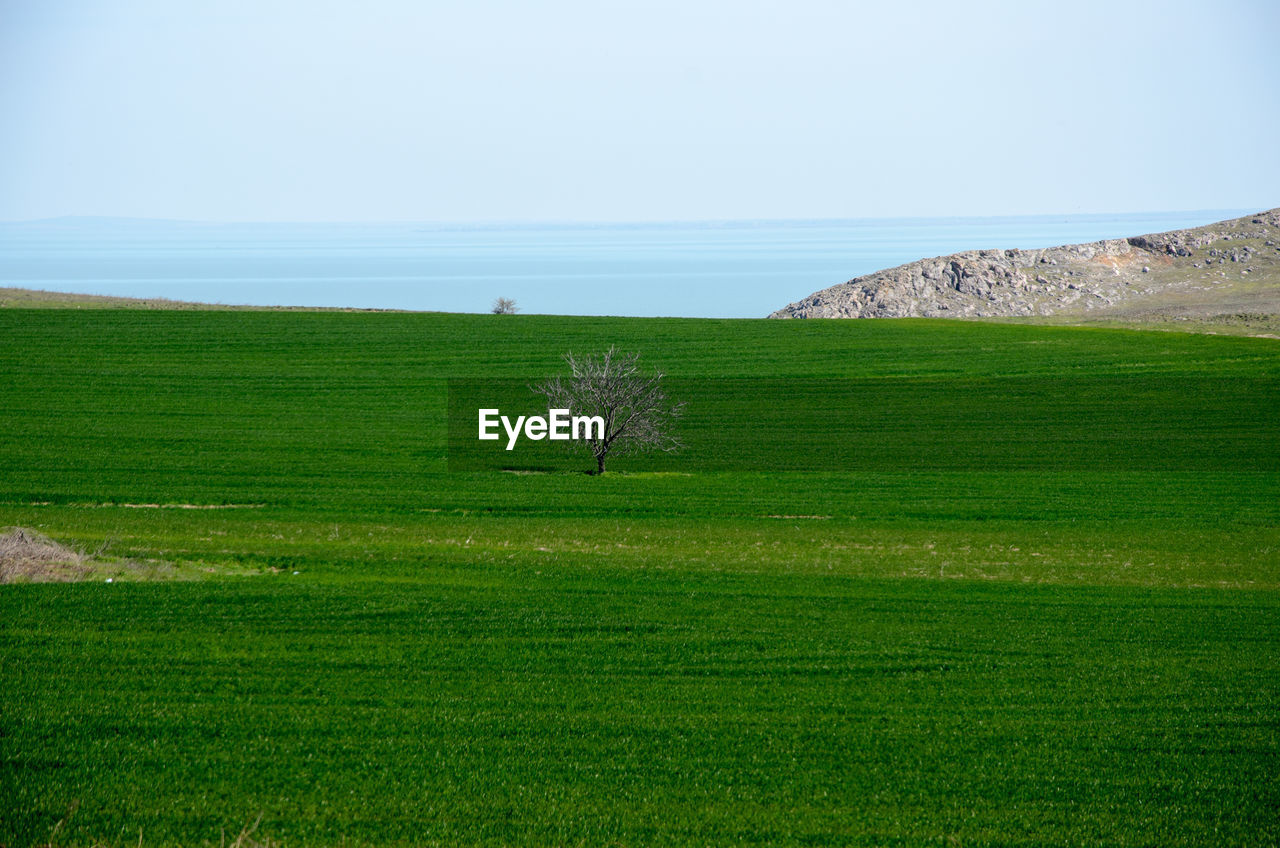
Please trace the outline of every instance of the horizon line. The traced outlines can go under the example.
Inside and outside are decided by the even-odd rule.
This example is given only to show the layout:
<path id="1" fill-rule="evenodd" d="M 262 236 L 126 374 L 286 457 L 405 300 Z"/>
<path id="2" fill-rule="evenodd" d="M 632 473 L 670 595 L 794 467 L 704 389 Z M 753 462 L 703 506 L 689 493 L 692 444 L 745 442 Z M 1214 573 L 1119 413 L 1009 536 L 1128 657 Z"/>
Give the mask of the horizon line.
<path id="1" fill-rule="evenodd" d="M 893 221 L 998 220 L 1035 218 L 1071 218 L 1151 215 L 1183 215 L 1217 213 L 1237 213 L 1253 207 L 1216 207 L 1212 208 L 1151 210 L 977 214 L 859 216 L 841 217 L 791 217 L 628 219 L 457 219 L 281 220 L 241 220 L 74 214 L 29 218 L 0 218 L 0 225 L 19 225 L 73 223 L 113 223 L 206 226 L 407 226 L 484 228 L 492 227 L 586 227 L 710 225 L 749 225 L 771 223 L 796 223 L 800 224 Z M 1253 210 L 1258 213 L 1270 211 L 1271 206 Z"/>

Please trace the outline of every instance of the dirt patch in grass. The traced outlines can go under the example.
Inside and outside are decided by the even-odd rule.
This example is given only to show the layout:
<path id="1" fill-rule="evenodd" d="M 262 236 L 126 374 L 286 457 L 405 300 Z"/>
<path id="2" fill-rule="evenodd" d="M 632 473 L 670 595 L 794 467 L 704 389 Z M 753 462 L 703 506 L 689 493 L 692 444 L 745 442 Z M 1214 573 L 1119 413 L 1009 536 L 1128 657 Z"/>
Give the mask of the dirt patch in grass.
<path id="1" fill-rule="evenodd" d="M 136 560 L 105 555 L 106 541 L 93 554 L 62 544 L 30 528 L 12 527 L 0 530 L 0 584 L 99 581 L 201 580 L 216 576 L 246 575 L 270 573 L 261 569 L 225 563 L 211 563 L 195 561 L 172 562 L 155 559 Z"/>
<path id="2" fill-rule="evenodd" d="M 789 520 L 829 520 L 834 516 L 828 515 L 800 514 L 769 514 L 761 517 L 770 519 Z"/>
<path id="3" fill-rule="evenodd" d="M 106 507 L 116 507 L 134 509 L 168 509 L 201 510 L 246 509 L 262 509 L 266 504 L 217 504 L 159 503 L 105 503 L 97 506 Z"/>
<path id="4" fill-rule="evenodd" d="M 84 579 L 94 570 L 90 558 L 82 552 L 58 543 L 33 530 L 17 527 L 0 534 L 0 583 L 23 582 L 67 582 Z"/>

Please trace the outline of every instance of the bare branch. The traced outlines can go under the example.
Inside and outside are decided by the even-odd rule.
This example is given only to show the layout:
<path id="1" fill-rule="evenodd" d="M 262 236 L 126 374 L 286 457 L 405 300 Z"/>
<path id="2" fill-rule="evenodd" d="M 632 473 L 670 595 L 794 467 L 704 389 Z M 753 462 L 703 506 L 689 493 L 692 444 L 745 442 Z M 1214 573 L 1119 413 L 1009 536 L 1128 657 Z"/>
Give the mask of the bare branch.
<path id="1" fill-rule="evenodd" d="M 567 379 L 558 376 L 531 388 L 547 398 L 549 408 L 569 409 L 572 416 L 600 416 L 606 424 L 601 438 L 590 438 L 585 441 L 597 463 L 597 473 L 604 473 L 606 456 L 655 451 L 674 452 L 684 446 L 671 432 L 674 422 L 681 417 L 685 405 L 670 402 L 662 386 L 663 373 L 656 370 L 647 374 L 639 366 L 639 353 L 620 353 L 612 346 L 606 351 L 597 355 L 577 356 L 571 352 L 563 356 L 570 372 Z"/>

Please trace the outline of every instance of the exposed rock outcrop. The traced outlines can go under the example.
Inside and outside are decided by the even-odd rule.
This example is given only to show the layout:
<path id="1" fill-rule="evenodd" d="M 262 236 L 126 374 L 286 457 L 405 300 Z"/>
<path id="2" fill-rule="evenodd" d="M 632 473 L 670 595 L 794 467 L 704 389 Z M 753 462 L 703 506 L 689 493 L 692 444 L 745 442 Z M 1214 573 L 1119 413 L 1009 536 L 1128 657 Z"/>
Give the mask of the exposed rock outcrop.
<path id="1" fill-rule="evenodd" d="M 1159 308 L 1170 293 L 1202 299 L 1214 291 L 1237 293 L 1241 280 L 1251 289 L 1271 287 L 1272 296 L 1280 292 L 1280 208 L 1266 212 L 1192 229 L 1035 250 L 979 250 L 922 260 L 866 275 L 823 290 L 771 314 L 776 318 L 950 317 L 965 318 L 1083 314 L 1143 306 Z"/>

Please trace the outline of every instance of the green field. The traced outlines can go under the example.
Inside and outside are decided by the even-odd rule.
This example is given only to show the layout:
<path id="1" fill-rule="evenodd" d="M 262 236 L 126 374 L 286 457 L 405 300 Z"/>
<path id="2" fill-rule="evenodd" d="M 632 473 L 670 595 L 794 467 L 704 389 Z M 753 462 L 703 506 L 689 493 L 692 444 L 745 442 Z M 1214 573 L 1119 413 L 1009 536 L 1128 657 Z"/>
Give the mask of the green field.
<path id="1" fill-rule="evenodd" d="M 0 317 L 0 528 L 21 525 L 100 556 L 93 581 L 0 586 L 0 845 L 220 845 L 258 821 L 253 839 L 291 845 L 1264 845 L 1280 840 L 1280 340 L 1202 335 L 938 321 L 735 321 L 285 312 L 1 309 Z M 610 346 L 638 351 L 705 402 L 689 414 L 686 453 L 657 461 L 627 460 L 608 475 L 447 470 L 448 381 L 521 380 L 558 371 L 560 354 Z M 831 439 L 859 446 L 826 471 L 812 459 L 819 442 L 768 437 L 780 394 L 732 389 L 743 378 L 802 396 L 787 415 L 846 410 Z M 171 566 L 177 582 L 102 580 L 150 573 L 134 563 Z"/>

